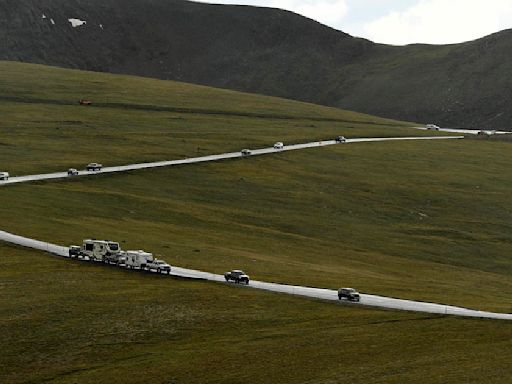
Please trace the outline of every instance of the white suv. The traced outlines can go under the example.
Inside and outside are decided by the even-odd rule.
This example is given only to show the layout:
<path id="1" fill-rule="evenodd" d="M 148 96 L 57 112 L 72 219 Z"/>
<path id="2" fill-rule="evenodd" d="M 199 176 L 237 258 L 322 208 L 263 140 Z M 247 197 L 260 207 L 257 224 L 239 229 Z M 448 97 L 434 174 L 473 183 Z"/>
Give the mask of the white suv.
<path id="1" fill-rule="evenodd" d="M 162 272 L 162 271 L 168 274 L 170 274 L 171 270 L 171 266 L 163 260 L 159 260 L 155 259 L 156 260 L 150 261 L 146 264 L 146 269 L 149 270 L 156 270 L 158 274 Z"/>
<path id="2" fill-rule="evenodd" d="M 10 175 L 9 174 L 8 172 L 0 172 L 0 181 L 4 181 L 8 180 Z"/>
<path id="3" fill-rule="evenodd" d="M 280 150 L 284 148 L 284 144 L 281 142 L 276 142 L 274 145 L 274 149 L 276 149 Z"/>

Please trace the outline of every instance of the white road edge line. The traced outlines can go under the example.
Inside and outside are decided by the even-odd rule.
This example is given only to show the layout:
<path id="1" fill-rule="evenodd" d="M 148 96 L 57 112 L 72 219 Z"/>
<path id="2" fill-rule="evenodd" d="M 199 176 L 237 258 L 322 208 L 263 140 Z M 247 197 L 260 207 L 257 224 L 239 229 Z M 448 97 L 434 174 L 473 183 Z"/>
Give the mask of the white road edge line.
<path id="1" fill-rule="evenodd" d="M 455 306 L 401 299 L 365 294 L 361 294 L 361 300 L 359 304 L 355 303 L 353 305 L 359 305 L 397 310 L 426 313 L 477 318 L 482 318 L 506 320 L 512 320 L 512 314 L 498 313 L 474 310 Z M 273 283 L 252 280 L 248 286 L 249 288 L 260 289 L 269 291 L 338 302 L 337 290 L 335 290 Z M 68 257 L 69 253 L 68 247 L 61 246 L 16 235 L 4 231 L 0 231 L 0 241 L 47 252 L 62 257 Z M 201 271 L 182 268 L 173 265 L 170 276 L 176 276 L 185 278 L 198 279 L 225 283 L 224 276 Z"/>

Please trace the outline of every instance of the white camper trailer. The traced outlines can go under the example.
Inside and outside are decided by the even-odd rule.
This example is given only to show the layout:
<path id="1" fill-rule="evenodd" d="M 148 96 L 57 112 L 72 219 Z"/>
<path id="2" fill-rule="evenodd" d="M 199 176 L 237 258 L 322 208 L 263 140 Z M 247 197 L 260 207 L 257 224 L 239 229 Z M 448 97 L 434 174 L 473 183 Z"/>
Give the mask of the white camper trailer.
<path id="1" fill-rule="evenodd" d="M 137 251 L 126 251 L 125 258 L 126 258 L 125 263 L 126 267 L 132 269 L 136 268 L 144 270 L 149 262 L 155 261 L 152 253 L 144 252 L 142 249 Z"/>
<path id="2" fill-rule="evenodd" d="M 125 254 L 121 250 L 119 243 L 107 240 L 103 240 L 87 239 L 89 240 L 84 240 L 81 249 L 81 255 L 86 256 L 92 261 L 115 262 L 117 265 L 123 261 L 119 259 Z"/>

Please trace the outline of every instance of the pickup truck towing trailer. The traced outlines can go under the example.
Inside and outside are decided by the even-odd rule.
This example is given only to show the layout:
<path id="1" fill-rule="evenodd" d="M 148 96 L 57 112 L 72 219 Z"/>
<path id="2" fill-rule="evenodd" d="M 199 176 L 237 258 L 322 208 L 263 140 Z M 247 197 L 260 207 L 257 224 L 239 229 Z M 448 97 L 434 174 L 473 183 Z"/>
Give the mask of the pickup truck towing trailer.
<path id="1" fill-rule="evenodd" d="M 80 255 L 88 257 L 90 261 L 101 261 L 107 263 L 113 262 L 116 264 L 120 264 L 124 262 L 125 253 L 121 251 L 119 243 L 108 240 L 102 240 L 88 239 L 84 240 L 81 248 Z"/>

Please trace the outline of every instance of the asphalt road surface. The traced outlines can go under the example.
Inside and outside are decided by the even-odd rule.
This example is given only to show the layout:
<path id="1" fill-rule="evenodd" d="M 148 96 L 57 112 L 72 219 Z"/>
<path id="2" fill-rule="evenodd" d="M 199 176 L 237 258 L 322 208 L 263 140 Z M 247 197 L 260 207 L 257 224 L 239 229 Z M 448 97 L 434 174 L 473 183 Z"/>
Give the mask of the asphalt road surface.
<path id="1" fill-rule="evenodd" d="M 458 316 L 495 319 L 508 320 L 512 320 L 512 314 L 506 314 L 480 311 L 447 305 L 392 298 L 367 294 L 361 294 L 361 302 L 352 304 L 374 307 L 398 310 Z M 252 280 L 249 285 L 242 284 L 240 287 L 259 289 L 275 292 L 325 300 L 339 302 L 337 294 L 337 290 L 272 283 Z M 0 231 L 0 240 L 5 242 L 43 251 L 62 257 L 68 257 L 68 247 L 61 246 L 15 235 L 4 231 Z M 236 284 L 225 282 L 224 276 L 206 272 L 182 268 L 173 265 L 170 276 L 176 276 L 186 278 L 207 280 L 225 284 L 236 285 Z"/>
<path id="2" fill-rule="evenodd" d="M 227 153 L 176 160 L 152 162 L 110 167 L 105 167 L 99 171 L 91 171 L 81 170 L 76 176 L 68 176 L 67 171 L 54 173 L 22 176 L 11 176 L 7 181 L 0 181 L 0 186 L 28 182 L 46 180 L 72 178 L 83 176 L 87 176 L 153 168 L 208 162 L 245 157 L 239 152 Z M 251 151 L 251 155 L 246 157 L 278 153 L 288 151 L 319 147 L 334 145 L 344 145 L 353 143 L 374 142 L 399 141 L 424 140 L 442 140 L 463 139 L 465 136 L 434 136 L 432 137 L 403 137 L 381 138 L 365 138 L 347 139 L 345 143 L 338 144 L 333 140 L 306 143 L 302 144 L 287 145 L 282 149 L 269 148 L 257 149 Z"/>
<path id="3" fill-rule="evenodd" d="M 440 128 L 436 130 L 432 129 L 429 129 L 425 127 L 412 127 L 415 129 L 428 131 L 439 132 L 457 133 L 462 134 L 469 134 L 476 135 L 480 134 L 491 135 L 499 135 L 512 134 L 512 132 L 508 131 L 502 131 L 483 129 L 475 129 L 453 128 Z"/>

